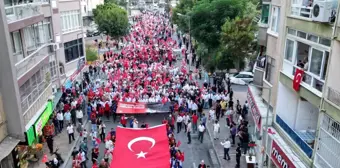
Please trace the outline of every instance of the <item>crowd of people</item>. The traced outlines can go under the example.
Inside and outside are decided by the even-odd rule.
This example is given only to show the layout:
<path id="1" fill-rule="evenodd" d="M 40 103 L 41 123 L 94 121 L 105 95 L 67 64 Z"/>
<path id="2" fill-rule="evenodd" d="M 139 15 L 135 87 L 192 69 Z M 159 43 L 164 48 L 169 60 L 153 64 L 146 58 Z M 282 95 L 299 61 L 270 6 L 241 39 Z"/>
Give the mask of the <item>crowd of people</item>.
<path id="1" fill-rule="evenodd" d="M 199 142 L 203 142 L 207 124 L 213 124 L 213 135 L 215 140 L 219 139 L 220 127 L 220 120 L 225 116 L 227 125 L 230 129 L 232 144 L 235 144 L 235 137 L 239 137 L 246 153 L 249 138 L 248 134 L 246 117 L 248 110 L 247 102 L 242 106 L 238 100 L 234 105 L 233 93 L 229 79 L 225 79 L 226 82 L 216 81 L 212 84 L 205 82 L 200 85 L 197 77 L 201 78 L 199 67 L 199 61 L 196 57 L 195 50 L 187 36 L 176 35 L 175 30 L 169 20 L 169 16 L 158 13 L 145 12 L 133 18 L 133 23 L 130 34 L 120 39 L 122 46 L 117 45 L 115 50 L 106 52 L 103 56 L 103 61 L 95 65 L 90 65 L 88 73 L 84 73 L 83 81 L 75 83 L 71 88 L 63 89 L 63 94 L 53 121 L 56 127 L 56 132 L 62 132 L 65 123 L 70 143 L 74 140 L 74 133 L 78 132 L 82 138 L 79 147 L 74 148 L 72 153 L 73 161 L 73 168 L 86 168 L 89 154 L 91 153 L 92 168 L 108 168 L 112 158 L 116 137 L 114 127 L 108 132 L 102 117 L 112 118 L 116 123 L 118 102 L 137 102 L 151 103 L 160 102 L 164 104 L 170 102 L 169 116 L 163 120 L 161 124 L 166 124 L 171 157 L 171 168 L 182 168 L 184 160 L 184 152 L 180 150 L 181 142 L 175 139 L 176 133 L 185 132 L 188 139 L 188 144 L 192 144 L 191 133 L 198 133 Z M 139 128 L 148 128 L 148 124 L 144 122 L 140 124 L 135 117 L 124 115 L 120 115 L 120 125 L 124 127 Z M 99 147 L 101 143 L 105 144 L 104 158 L 98 162 L 100 151 Z M 84 120 L 89 120 L 91 124 L 90 130 L 86 130 L 83 124 Z M 178 56 L 172 50 L 180 48 L 182 59 L 177 60 Z M 202 161 L 198 168 L 209 167 Z M 197 63 L 192 72 L 189 67 L 195 62 Z M 87 146 L 90 141 L 92 147 Z M 209 113 L 204 113 L 205 108 Z"/>

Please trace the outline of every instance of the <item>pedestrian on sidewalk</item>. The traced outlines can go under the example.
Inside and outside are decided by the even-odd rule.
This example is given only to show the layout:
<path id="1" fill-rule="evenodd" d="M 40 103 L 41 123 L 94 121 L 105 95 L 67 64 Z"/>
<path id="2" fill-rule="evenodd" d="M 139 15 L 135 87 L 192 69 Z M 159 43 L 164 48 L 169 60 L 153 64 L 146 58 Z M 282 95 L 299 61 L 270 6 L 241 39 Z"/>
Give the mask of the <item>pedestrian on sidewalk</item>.
<path id="1" fill-rule="evenodd" d="M 235 139 L 237 132 L 236 125 L 234 124 L 232 124 L 230 130 L 230 135 L 232 139 L 232 144 L 235 145 Z"/>
<path id="2" fill-rule="evenodd" d="M 240 164 L 241 150 L 241 145 L 242 144 L 238 143 L 238 147 L 236 149 L 236 166 L 234 167 L 239 168 L 240 168 Z"/>
<path id="3" fill-rule="evenodd" d="M 176 123 L 177 121 L 177 133 L 179 133 L 180 132 L 182 127 L 183 117 L 179 115 L 177 117 Z"/>
<path id="4" fill-rule="evenodd" d="M 50 154 L 53 154 L 54 150 L 53 149 L 53 137 L 51 135 L 47 135 L 49 136 L 46 136 L 46 140 L 48 148 L 49 148 Z"/>
<path id="5" fill-rule="evenodd" d="M 64 121 L 64 117 L 62 113 L 60 112 L 62 111 L 58 111 L 57 114 L 57 119 L 59 123 L 59 132 L 61 132 L 63 128 Z"/>
<path id="6" fill-rule="evenodd" d="M 74 128 L 72 124 L 70 122 L 67 127 L 68 136 L 69 140 L 69 144 L 71 144 L 72 140 L 71 142 L 71 137 L 73 141 L 75 140 L 74 135 Z"/>
<path id="7" fill-rule="evenodd" d="M 64 117 L 66 124 L 71 123 L 71 115 L 70 111 L 66 111 L 64 114 Z"/>
<path id="8" fill-rule="evenodd" d="M 201 123 L 205 126 L 206 126 L 206 122 L 207 118 L 206 119 L 205 113 L 202 114 Z"/>
<path id="9" fill-rule="evenodd" d="M 215 112 L 214 108 L 211 108 L 209 112 L 209 123 L 216 121 L 215 120 Z"/>
<path id="10" fill-rule="evenodd" d="M 101 120 L 99 127 L 99 133 L 101 141 L 104 142 L 105 140 L 106 126 Z"/>
<path id="11" fill-rule="evenodd" d="M 188 126 L 188 125 L 190 118 L 187 112 L 183 117 L 184 124 L 185 128 L 184 127 L 186 133 Z"/>
<path id="12" fill-rule="evenodd" d="M 191 142 L 191 138 L 192 124 L 190 120 L 188 120 L 187 128 L 186 129 L 188 140 L 188 144 L 192 143 Z"/>
<path id="13" fill-rule="evenodd" d="M 202 160 L 200 164 L 199 163 L 198 168 L 207 168 L 206 163 L 205 165 L 204 160 Z"/>
<path id="14" fill-rule="evenodd" d="M 217 119 L 213 125 L 213 134 L 214 140 L 220 139 L 218 137 L 218 135 L 220 131 L 220 126 L 218 122 L 218 121 Z"/>
<path id="15" fill-rule="evenodd" d="M 126 115 L 124 113 L 121 117 L 120 122 L 123 127 L 126 127 L 128 117 L 124 116 Z"/>
<path id="16" fill-rule="evenodd" d="M 204 125 L 203 124 L 202 122 L 198 127 L 198 132 L 199 130 L 198 135 L 198 139 L 202 144 L 203 142 L 203 138 L 205 130 L 206 129 Z"/>
<path id="17" fill-rule="evenodd" d="M 230 139 L 226 139 L 223 143 L 222 141 L 221 144 L 224 148 L 224 158 L 222 159 L 229 160 L 230 160 L 229 152 L 230 146 L 231 148 L 231 144 L 229 140 Z"/>
<path id="18" fill-rule="evenodd" d="M 83 124 L 82 120 L 83 118 L 83 112 L 80 107 L 77 107 L 76 113 L 76 117 L 77 119 L 80 124 Z"/>

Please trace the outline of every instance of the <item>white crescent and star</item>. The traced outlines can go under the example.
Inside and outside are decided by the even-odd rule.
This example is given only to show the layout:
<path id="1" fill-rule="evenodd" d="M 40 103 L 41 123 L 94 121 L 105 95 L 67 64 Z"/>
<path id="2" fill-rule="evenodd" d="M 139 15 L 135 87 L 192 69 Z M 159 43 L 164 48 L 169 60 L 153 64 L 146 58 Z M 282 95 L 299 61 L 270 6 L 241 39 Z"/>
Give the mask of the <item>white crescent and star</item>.
<path id="1" fill-rule="evenodd" d="M 296 76 L 296 81 L 294 82 L 298 83 L 300 78 L 301 78 L 302 74 L 300 73 L 299 72 Z"/>
<path id="2" fill-rule="evenodd" d="M 128 144 L 128 146 L 127 144 L 129 150 L 133 152 L 135 151 L 130 147 L 135 143 L 141 141 L 148 141 L 152 143 L 152 147 L 151 145 L 150 149 L 154 147 L 156 143 L 156 142 L 153 138 L 147 137 L 139 137 L 132 139 Z M 146 152 L 141 151 L 139 154 L 135 154 L 137 155 L 137 159 L 140 158 L 145 158 L 145 155 L 148 153 Z"/>

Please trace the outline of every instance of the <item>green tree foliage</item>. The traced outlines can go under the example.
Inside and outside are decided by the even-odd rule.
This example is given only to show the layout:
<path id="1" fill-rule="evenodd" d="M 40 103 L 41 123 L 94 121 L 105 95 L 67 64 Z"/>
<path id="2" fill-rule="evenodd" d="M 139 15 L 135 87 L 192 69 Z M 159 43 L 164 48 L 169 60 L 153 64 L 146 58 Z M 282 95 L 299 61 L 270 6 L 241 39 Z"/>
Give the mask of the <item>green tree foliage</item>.
<path id="1" fill-rule="evenodd" d="M 129 23 L 128 22 L 128 18 L 126 10 L 123 9 L 115 4 L 111 3 L 107 3 L 109 4 L 98 5 L 96 9 L 94 11 L 94 20 L 95 22 L 98 26 L 98 30 L 101 32 L 114 38 L 118 38 L 127 34 L 128 32 Z"/>
<path id="2" fill-rule="evenodd" d="M 98 59 L 97 54 L 97 52 L 93 49 L 89 47 L 87 47 L 86 50 L 86 60 L 89 61 L 94 61 Z"/>
<path id="3" fill-rule="evenodd" d="M 221 27 L 227 19 L 233 19 L 242 14 L 243 9 L 244 11 L 245 1 L 243 0 L 215 0 L 211 1 L 207 0 L 203 0 L 205 1 L 200 1 L 193 7 L 191 15 L 191 34 L 198 42 L 203 43 L 210 49 L 219 47 L 220 41 L 219 42 L 220 37 Z"/>
<path id="4" fill-rule="evenodd" d="M 104 4 L 113 3 L 119 5 L 123 7 L 127 7 L 126 6 L 128 2 L 125 0 L 104 0 Z"/>
<path id="5" fill-rule="evenodd" d="M 172 10 L 173 16 L 172 14 L 172 19 L 173 23 L 174 23 L 178 26 L 181 31 L 185 32 L 189 32 L 189 24 L 188 20 L 189 18 L 184 16 L 191 12 L 191 10 L 194 5 L 194 1 L 192 0 L 180 0 L 178 5 Z M 181 16 L 177 14 L 182 14 L 182 16 Z"/>

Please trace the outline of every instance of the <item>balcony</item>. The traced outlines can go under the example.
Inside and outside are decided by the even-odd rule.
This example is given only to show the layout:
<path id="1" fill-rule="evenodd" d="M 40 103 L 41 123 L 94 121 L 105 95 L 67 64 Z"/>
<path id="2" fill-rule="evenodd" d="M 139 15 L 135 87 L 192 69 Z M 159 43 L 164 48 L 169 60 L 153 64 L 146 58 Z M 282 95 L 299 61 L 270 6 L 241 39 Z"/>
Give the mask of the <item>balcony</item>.
<path id="1" fill-rule="evenodd" d="M 7 20 L 8 24 L 21 20 L 29 18 L 40 15 L 43 15 L 41 8 L 42 3 L 40 2 L 35 2 L 33 3 L 27 3 L 10 6 L 5 7 L 5 11 L 7 18 Z"/>
<path id="2" fill-rule="evenodd" d="M 44 81 L 38 85 L 37 86 L 31 93 L 31 94 L 26 97 L 26 98 L 22 100 L 21 104 L 22 112 L 23 110 L 24 122 L 26 126 L 28 123 L 45 104 L 52 95 L 52 84 Z"/>
<path id="3" fill-rule="evenodd" d="M 51 46 L 51 44 L 45 44 L 43 45 L 34 51 L 30 53 L 29 51 L 28 54 L 30 55 L 23 59 L 20 59 L 23 57 L 20 55 L 16 55 L 14 58 L 17 63 L 15 64 L 17 77 L 18 79 L 21 77 L 33 68 L 37 66 L 39 63 L 44 62 L 46 61 L 48 64 L 48 58 L 51 53 L 53 50 Z"/>
<path id="4" fill-rule="evenodd" d="M 295 144 L 310 158 L 312 157 L 313 151 L 312 147 L 311 146 L 313 145 L 315 138 L 315 132 L 314 130 L 296 131 L 291 128 L 283 119 L 281 119 L 279 115 L 276 115 L 276 122 L 288 135 Z"/>
<path id="5" fill-rule="evenodd" d="M 312 15 L 313 1 L 299 0 L 292 0 L 291 9 L 291 15 L 303 18 L 310 19 L 312 18 Z"/>

